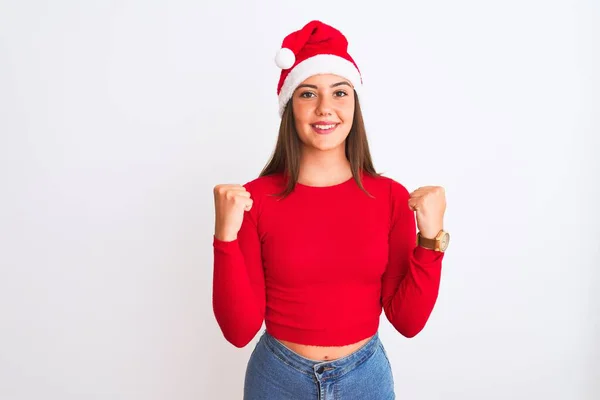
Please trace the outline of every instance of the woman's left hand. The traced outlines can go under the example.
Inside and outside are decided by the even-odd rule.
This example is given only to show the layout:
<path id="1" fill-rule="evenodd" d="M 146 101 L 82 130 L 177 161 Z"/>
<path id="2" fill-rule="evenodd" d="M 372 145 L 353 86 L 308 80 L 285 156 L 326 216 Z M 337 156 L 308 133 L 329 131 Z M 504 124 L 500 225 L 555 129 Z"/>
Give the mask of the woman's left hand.
<path id="1" fill-rule="evenodd" d="M 409 206 L 416 214 L 417 227 L 423 237 L 432 239 L 436 237 L 439 231 L 443 229 L 443 221 L 446 205 L 445 191 L 443 187 L 437 186 L 423 186 L 410 193 Z"/>

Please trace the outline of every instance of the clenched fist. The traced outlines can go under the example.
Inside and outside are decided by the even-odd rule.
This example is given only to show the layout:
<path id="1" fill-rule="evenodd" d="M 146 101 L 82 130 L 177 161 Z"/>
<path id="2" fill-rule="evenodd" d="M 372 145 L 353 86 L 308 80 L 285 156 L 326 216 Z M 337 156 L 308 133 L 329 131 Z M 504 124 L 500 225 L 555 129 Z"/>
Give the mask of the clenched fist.
<path id="1" fill-rule="evenodd" d="M 251 209 L 253 202 L 248 191 L 242 185 L 236 184 L 220 184 L 214 187 L 215 217 L 215 237 L 220 240 L 225 241 L 232 241 L 236 239 L 244 218 L 244 212 Z"/>
<path id="2" fill-rule="evenodd" d="M 443 221 L 446 208 L 446 203 L 445 188 L 438 186 L 423 186 L 410 193 L 409 206 L 416 214 L 417 225 L 418 229 L 425 238 L 435 238 L 438 233 L 443 227 Z"/>

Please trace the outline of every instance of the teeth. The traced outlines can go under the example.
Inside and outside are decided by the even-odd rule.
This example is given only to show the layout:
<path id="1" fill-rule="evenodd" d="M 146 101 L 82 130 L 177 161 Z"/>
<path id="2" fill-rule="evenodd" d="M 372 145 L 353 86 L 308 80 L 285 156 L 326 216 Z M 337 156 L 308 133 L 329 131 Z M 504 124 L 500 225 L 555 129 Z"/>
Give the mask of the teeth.
<path id="1" fill-rule="evenodd" d="M 332 124 L 330 125 L 315 125 L 316 128 L 320 129 L 324 129 L 324 130 L 333 128 L 335 125 L 336 124 Z"/>

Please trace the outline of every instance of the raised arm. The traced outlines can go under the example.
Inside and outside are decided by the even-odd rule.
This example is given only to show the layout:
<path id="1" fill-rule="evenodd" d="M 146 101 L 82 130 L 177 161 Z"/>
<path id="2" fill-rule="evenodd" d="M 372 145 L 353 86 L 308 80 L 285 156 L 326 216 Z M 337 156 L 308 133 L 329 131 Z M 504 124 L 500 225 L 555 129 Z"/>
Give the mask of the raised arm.
<path id="1" fill-rule="evenodd" d="M 257 207 L 251 207 L 247 212 L 248 203 L 238 199 L 237 205 L 230 194 L 229 199 L 221 198 L 215 192 L 217 204 L 221 201 L 221 215 L 217 217 L 217 222 L 213 241 L 214 257 L 212 302 L 214 314 L 224 336 L 230 343 L 239 348 L 246 346 L 254 337 L 261 327 L 264 320 L 266 303 L 263 267 L 261 253 L 261 244 L 257 228 Z M 242 215 L 242 222 L 236 236 L 223 226 L 231 223 L 218 223 L 223 221 L 224 209 L 228 208 L 223 202 L 230 202 L 229 214 L 233 215 L 241 209 Z"/>
<path id="2" fill-rule="evenodd" d="M 406 337 L 413 337 L 421 331 L 427 322 L 436 302 L 439 290 L 443 253 L 416 246 L 416 226 L 414 213 L 410 208 L 408 203 L 410 195 L 405 187 L 394 181 L 391 188 L 391 202 L 392 206 L 391 225 L 389 236 L 389 261 L 382 279 L 382 304 L 386 317 L 399 333 Z"/>

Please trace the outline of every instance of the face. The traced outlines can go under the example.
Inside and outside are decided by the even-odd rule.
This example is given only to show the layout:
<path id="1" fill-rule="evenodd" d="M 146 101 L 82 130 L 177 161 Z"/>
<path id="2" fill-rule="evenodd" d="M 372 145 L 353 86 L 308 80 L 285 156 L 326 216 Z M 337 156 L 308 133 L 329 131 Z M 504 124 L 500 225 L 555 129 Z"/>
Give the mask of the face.
<path id="1" fill-rule="evenodd" d="M 346 79 L 336 75 L 326 74 L 328 75 L 315 75 L 307 79 L 298 86 L 292 97 L 292 103 L 295 121 L 295 125 L 299 138 L 306 146 L 322 150 L 331 150 L 343 146 L 352 126 L 355 105 L 354 90 L 350 82 Z"/>

